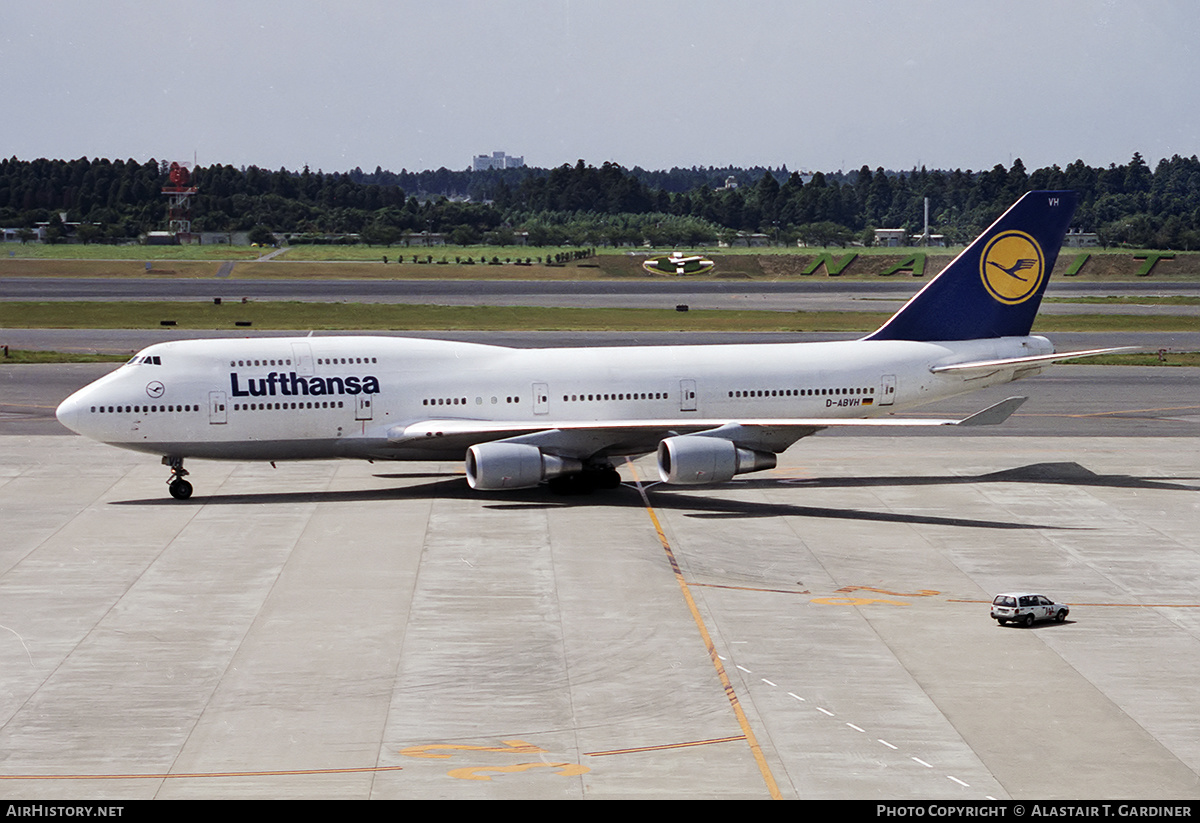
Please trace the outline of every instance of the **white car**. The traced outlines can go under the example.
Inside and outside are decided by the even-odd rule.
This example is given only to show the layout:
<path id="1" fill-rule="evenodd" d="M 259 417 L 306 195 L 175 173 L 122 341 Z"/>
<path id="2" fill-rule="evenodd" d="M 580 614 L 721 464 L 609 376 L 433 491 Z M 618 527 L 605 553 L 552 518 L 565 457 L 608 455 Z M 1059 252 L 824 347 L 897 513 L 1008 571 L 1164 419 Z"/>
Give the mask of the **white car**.
<path id="1" fill-rule="evenodd" d="M 1062 623 L 1071 611 L 1067 605 L 1056 603 L 1042 595 L 1024 592 L 999 593 L 992 602 L 990 616 L 1002 626 L 1012 621 L 1027 627 L 1032 626 L 1035 621 L 1052 620 Z"/>

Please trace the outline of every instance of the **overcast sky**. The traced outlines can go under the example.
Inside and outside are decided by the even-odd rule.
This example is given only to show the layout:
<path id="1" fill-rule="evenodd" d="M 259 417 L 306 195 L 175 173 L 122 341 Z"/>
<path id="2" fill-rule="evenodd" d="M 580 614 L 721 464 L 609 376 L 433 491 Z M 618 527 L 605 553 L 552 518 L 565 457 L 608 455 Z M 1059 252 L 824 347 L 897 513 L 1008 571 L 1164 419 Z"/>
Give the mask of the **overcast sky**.
<path id="1" fill-rule="evenodd" d="M 862 167 L 986 169 L 1021 158 L 1029 169 L 1082 159 L 1091 166 L 1122 164 L 1139 151 L 1152 165 L 1165 156 L 1200 154 L 1200 3 L 1195 0 L 854 0 L 420 0 L 266 0 L 5 0 L 0 18 L 0 71 L 3 81 L 0 157 L 164 159 L 315 170 L 467 168 L 473 155 L 502 150 L 536 166 L 613 161 L 627 167 L 784 165 L 793 170 L 832 171 Z"/>

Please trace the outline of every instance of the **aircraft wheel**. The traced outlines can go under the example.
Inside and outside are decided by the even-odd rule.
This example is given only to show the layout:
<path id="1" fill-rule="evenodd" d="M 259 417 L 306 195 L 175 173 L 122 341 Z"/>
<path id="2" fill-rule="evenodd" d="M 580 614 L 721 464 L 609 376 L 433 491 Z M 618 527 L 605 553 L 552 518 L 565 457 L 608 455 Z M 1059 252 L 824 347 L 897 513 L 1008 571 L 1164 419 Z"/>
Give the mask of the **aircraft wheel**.
<path id="1" fill-rule="evenodd" d="M 553 494 L 560 495 L 577 495 L 590 493 L 594 487 L 587 480 L 583 473 L 572 473 L 553 477 L 548 482 L 548 487 Z"/>
<path id="2" fill-rule="evenodd" d="M 170 494 L 177 500 L 187 500 L 192 494 L 193 488 L 191 483 L 183 479 L 176 479 L 169 483 Z"/>
<path id="3" fill-rule="evenodd" d="M 619 472 L 615 469 L 610 468 L 597 472 L 594 484 L 597 489 L 615 489 L 620 487 L 621 483 L 621 478 Z"/>

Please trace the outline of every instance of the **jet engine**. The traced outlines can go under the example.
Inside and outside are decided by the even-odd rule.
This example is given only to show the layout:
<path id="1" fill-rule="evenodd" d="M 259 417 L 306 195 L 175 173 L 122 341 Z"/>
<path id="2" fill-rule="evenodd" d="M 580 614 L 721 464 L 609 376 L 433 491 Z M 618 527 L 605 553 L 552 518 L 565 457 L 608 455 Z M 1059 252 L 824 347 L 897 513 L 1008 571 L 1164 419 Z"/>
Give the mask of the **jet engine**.
<path id="1" fill-rule="evenodd" d="M 466 457 L 466 475 L 470 488 L 483 491 L 530 488 L 550 478 L 582 471 L 581 461 L 570 458 L 564 458 L 544 453 L 535 446 L 518 443 L 493 442 L 474 445 L 468 449 Z"/>
<path id="2" fill-rule="evenodd" d="M 772 468 L 776 466 L 776 454 L 741 448 L 731 441 L 715 437 L 686 435 L 667 438 L 659 443 L 657 458 L 660 478 L 664 483 L 694 485 L 728 481 L 737 474 Z"/>

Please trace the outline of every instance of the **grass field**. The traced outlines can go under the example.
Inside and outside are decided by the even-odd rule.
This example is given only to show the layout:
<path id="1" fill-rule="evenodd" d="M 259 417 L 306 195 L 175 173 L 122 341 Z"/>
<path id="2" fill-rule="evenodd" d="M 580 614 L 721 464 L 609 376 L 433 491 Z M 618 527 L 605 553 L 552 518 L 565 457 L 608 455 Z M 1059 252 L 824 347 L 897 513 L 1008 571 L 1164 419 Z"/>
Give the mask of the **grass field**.
<path id="1" fill-rule="evenodd" d="M 12 243 L 1 247 L 3 256 L 34 259 L 135 259 L 139 260 L 202 259 L 255 259 L 277 250 L 270 247 L 233 246 L 222 244 L 198 245 L 136 245 Z M 492 246 L 444 246 L 314 245 L 301 244 L 289 247 L 282 256 L 290 259 L 325 261 L 333 260 L 374 261 L 386 255 L 392 260 L 404 257 L 432 255 L 435 260 L 445 257 L 452 261 L 456 257 L 479 259 L 543 257 L 571 251 L 578 247 Z M 697 253 L 741 256 L 774 255 L 817 255 L 827 253 L 837 257 L 851 253 L 866 255 L 898 255 L 925 252 L 932 256 L 955 256 L 964 247 L 932 247 L 928 248 L 759 246 L 751 247 L 687 246 L 686 251 Z M 642 247 L 595 247 L 597 256 L 652 255 L 670 252 L 673 248 L 653 249 Z M 1064 248 L 1061 253 L 1066 258 L 1083 251 L 1094 256 L 1137 256 L 1159 252 L 1143 249 L 1091 249 L 1083 250 Z M 1200 252 L 1171 252 L 1178 258 L 1200 255 Z"/>
<path id="2" fill-rule="evenodd" d="M 448 263 L 420 263 L 373 260 L 302 261 L 277 258 L 271 261 L 202 259 L 180 260 L 158 259 L 37 259 L 0 256 L 0 277 L 110 277 L 193 278 L 223 281 L 246 279 L 318 279 L 417 280 L 435 279 L 592 280 L 661 278 L 683 282 L 689 280 L 740 280 L 782 282 L 831 281 L 823 265 L 810 275 L 802 274 L 816 256 L 795 254 L 791 255 L 712 255 L 717 264 L 710 274 L 682 277 L 648 274 L 641 267 L 644 256 L 604 255 L 562 265 L 455 264 L 451 255 Z M 1060 259 L 1054 277 L 1059 282 L 1078 281 L 1096 283 L 1132 281 L 1167 284 L 1200 281 L 1200 256 L 1160 263 L 1149 278 L 1137 278 L 1136 271 L 1144 264 L 1129 256 L 1110 256 L 1102 260 L 1090 260 L 1082 275 L 1066 278 L 1061 271 L 1070 265 L 1069 259 Z M 866 280 L 877 281 L 909 256 L 877 255 L 859 257 L 835 279 L 848 284 Z M 887 279 L 928 281 L 952 260 L 949 255 L 927 257 L 923 277 L 902 271 Z"/>
<path id="3" fill-rule="evenodd" d="M 503 247 L 293 246 L 267 263 L 256 260 L 275 250 L 240 246 L 132 246 L 11 244 L 0 252 L 0 276 L 165 276 L 253 278 L 305 278 L 309 277 L 411 279 L 441 278 L 452 279 L 587 279 L 652 277 L 640 268 L 645 257 L 671 249 L 598 249 L 595 257 L 560 265 L 538 264 L 569 248 Z M 821 279 L 829 277 L 824 265 L 808 276 L 801 272 L 823 253 L 838 262 L 848 255 L 858 255 L 838 276 L 847 281 L 879 277 L 913 255 L 925 254 L 924 280 L 932 277 L 950 261 L 959 249 L 817 248 L 771 247 L 722 249 L 703 248 L 687 249 L 713 258 L 717 266 L 699 279 L 749 278 L 784 279 Z M 1088 259 L 1072 280 L 1148 280 L 1153 281 L 1200 280 L 1200 253 L 1179 252 L 1170 260 L 1160 260 L 1146 279 L 1138 275 L 1145 263 L 1137 257 L 1152 253 L 1133 250 L 1065 250 L 1055 268 L 1055 277 L 1063 277 L 1081 253 Z M 232 273 L 221 269 L 227 263 L 236 263 Z M 527 259 L 535 261 L 530 265 L 515 265 Z M 902 271 L 892 277 L 911 277 Z"/>
<path id="4" fill-rule="evenodd" d="M 1169 366 L 1200 367 L 1200 352 L 1179 352 L 1169 351 L 1160 356 L 1154 353 L 1101 356 L 1073 361 L 1069 361 L 1075 364 L 1104 366 L 1103 365 Z"/>
<path id="5" fill-rule="evenodd" d="M 1043 297 L 1043 303 L 1063 303 L 1105 305 L 1151 305 L 1155 306 L 1170 305 L 1200 305 L 1200 296 L 1176 295 L 1109 295 L 1104 297 L 1094 296 L 1082 296 L 1066 298 L 1058 297 Z"/>
<path id="6" fill-rule="evenodd" d="M 0 254 L 3 258 L 21 260 L 130 260 L 145 261 L 168 260 L 209 260 L 213 261 L 240 260 L 252 261 L 274 250 L 244 246 L 213 245 L 205 246 L 129 245 L 73 244 L 48 245 L 37 243 L 1 247 Z"/>
<path id="7" fill-rule="evenodd" d="M 4 350 L 0 358 L 0 365 L 42 364 L 55 363 L 82 363 L 105 362 L 120 363 L 129 359 L 129 354 L 93 354 L 74 352 L 14 350 Z"/>
<path id="8" fill-rule="evenodd" d="M 677 311 L 649 309 L 588 309 L 492 306 L 460 307 L 418 305 L 281 302 L 215 304 L 196 302 L 56 302 L 0 303 L 0 328 L 162 328 L 165 320 L 174 328 L 231 330 L 467 330 L 867 332 L 879 326 L 889 314 L 882 312 Z M 424 261 L 426 254 L 449 263 L 411 263 L 412 249 L 353 246 L 300 246 L 267 263 L 256 258 L 270 250 L 223 246 L 43 246 L 32 244 L 0 252 L 0 277 L 58 276 L 174 279 L 184 277 L 228 282 L 243 279 L 591 279 L 652 277 L 641 269 L 644 251 L 602 250 L 598 256 L 560 266 L 455 264 L 454 257 L 547 257 L 562 249 L 451 247 L 415 250 Z M 827 279 L 823 268 L 810 277 L 798 274 L 821 250 L 741 249 L 717 251 L 718 270 L 704 279 L 790 280 Z M 1039 316 L 1034 331 L 1195 331 L 1196 317 L 1084 314 Z M 1092 254 L 1084 268 L 1093 274 L 1076 280 L 1126 280 L 1140 263 L 1127 251 Z M 1200 305 L 1200 296 L 1141 295 L 1069 298 L 1047 298 L 1047 302 L 1117 305 Z M 828 250 L 835 260 L 853 252 L 865 254 L 858 275 L 839 278 L 853 283 L 884 270 L 917 250 Z M 1156 269 L 1152 282 L 1200 279 L 1200 254 L 1180 255 Z M 923 281 L 927 281 L 952 259 L 953 249 L 929 253 Z M 49 353 L 11 354 L 7 362 L 55 362 L 55 356 L 78 362 L 81 356 Z M 1129 355 L 1087 362 L 1162 365 L 1156 355 Z M 1165 365 L 1200 365 L 1195 354 L 1170 354 Z M 1074 254 L 1066 250 L 1058 267 L 1069 266 Z M 404 252 L 408 261 L 396 264 L 396 252 Z"/>

